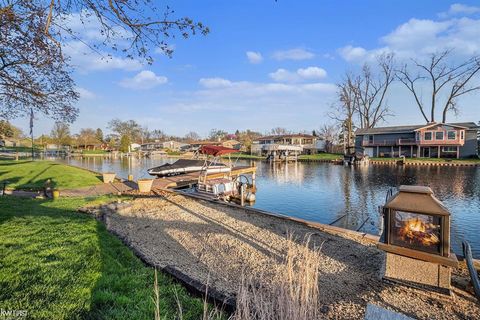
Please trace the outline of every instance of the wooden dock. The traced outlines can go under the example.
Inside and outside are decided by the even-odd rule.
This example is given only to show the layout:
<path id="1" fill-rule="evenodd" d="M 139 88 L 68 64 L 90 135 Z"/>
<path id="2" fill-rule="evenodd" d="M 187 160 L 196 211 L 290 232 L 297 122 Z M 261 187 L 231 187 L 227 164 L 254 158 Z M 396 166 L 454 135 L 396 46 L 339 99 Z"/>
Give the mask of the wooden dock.
<path id="1" fill-rule="evenodd" d="M 201 173 L 201 171 L 191 173 L 168 177 L 159 178 L 155 179 L 152 188 L 153 190 L 158 189 L 174 189 L 178 188 L 191 186 L 197 183 Z M 244 174 L 251 174 L 254 176 L 256 172 L 257 167 L 243 166 L 240 166 L 232 168 L 231 172 L 219 173 L 211 174 L 207 175 L 207 180 L 216 179 L 226 177 L 235 177 Z"/>

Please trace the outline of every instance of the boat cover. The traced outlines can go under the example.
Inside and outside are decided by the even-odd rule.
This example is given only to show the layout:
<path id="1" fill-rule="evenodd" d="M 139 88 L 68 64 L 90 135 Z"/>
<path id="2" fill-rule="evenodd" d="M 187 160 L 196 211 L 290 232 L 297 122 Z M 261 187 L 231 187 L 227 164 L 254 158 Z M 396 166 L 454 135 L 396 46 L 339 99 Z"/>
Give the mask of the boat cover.
<path id="1" fill-rule="evenodd" d="M 199 149 L 200 153 L 209 155 L 218 156 L 225 154 L 234 153 L 240 152 L 238 150 L 234 149 L 228 148 L 221 146 L 204 145 Z"/>
<path id="2" fill-rule="evenodd" d="M 163 172 L 170 173 L 176 173 L 174 172 L 167 172 L 173 170 L 171 171 L 179 170 L 178 173 L 184 173 L 192 171 L 198 171 L 205 167 L 205 160 L 183 159 L 178 159 L 174 164 L 167 163 L 163 165 L 149 169 L 148 170 L 149 174 L 154 175 L 163 174 Z M 207 167 L 212 168 L 227 167 L 224 163 L 219 163 L 207 162 Z M 178 169 L 186 169 L 182 171 Z"/>
<path id="3" fill-rule="evenodd" d="M 164 164 L 160 166 L 150 169 L 149 170 L 156 170 L 175 169 L 179 169 L 189 167 L 201 167 L 205 164 L 204 160 L 184 159 L 180 159 L 175 162 L 171 164 L 169 163 Z"/>

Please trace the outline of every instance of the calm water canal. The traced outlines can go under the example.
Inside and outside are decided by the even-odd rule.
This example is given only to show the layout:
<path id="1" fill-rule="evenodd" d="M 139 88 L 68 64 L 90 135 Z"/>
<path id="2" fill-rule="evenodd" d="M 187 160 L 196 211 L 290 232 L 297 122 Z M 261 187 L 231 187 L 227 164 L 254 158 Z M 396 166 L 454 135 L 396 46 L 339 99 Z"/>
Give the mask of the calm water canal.
<path id="1" fill-rule="evenodd" d="M 480 258 L 480 167 L 437 167 L 372 165 L 368 167 L 346 167 L 338 165 L 319 163 L 306 163 L 272 164 L 262 161 L 257 161 L 257 200 L 254 207 L 304 219 L 370 233 L 377 234 L 379 225 L 378 206 L 383 204 L 388 189 L 402 184 L 430 186 L 438 197 L 452 213 L 452 240 L 455 253 L 461 253 L 461 240 L 466 239 L 471 243 L 475 257 Z M 104 159 L 96 157 L 82 159 L 74 158 L 62 160 L 68 163 L 98 171 L 113 171 L 125 179 L 129 173 L 134 175 L 135 179 L 148 176 L 146 169 L 154 166 L 176 161 L 176 159 L 161 158 L 155 159 Z M 238 161 L 238 164 L 247 165 L 249 161 Z"/>

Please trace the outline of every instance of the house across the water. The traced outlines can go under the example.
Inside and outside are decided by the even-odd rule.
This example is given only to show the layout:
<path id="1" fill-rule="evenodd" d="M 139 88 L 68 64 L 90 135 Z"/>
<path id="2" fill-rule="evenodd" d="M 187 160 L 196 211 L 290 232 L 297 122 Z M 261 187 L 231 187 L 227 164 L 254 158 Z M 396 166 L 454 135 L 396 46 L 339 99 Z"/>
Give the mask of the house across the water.
<path id="1" fill-rule="evenodd" d="M 314 154 L 325 150 L 325 141 L 321 138 L 316 136 L 305 134 L 288 134 L 286 135 L 275 135 L 262 137 L 254 141 L 251 146 L 251 153 L 258 155 L 267 155 L 273 151 L 290 151 L 291 153 L 302 154 Z"/>
<path id="2" fill-rule="evenodd" d="M 402 156 L 411 157 L 440 158 L 468 158 L 478 156 L 478 146 L 477 137 L 480 127 L 471 121 L 466 123 L 432 123 L 424 125 L 381 127 L 366 129 L 359 129 L 354 133 L 356 134 L 355 143 L 356 150 L 371 157 L 398 157 Z"/>

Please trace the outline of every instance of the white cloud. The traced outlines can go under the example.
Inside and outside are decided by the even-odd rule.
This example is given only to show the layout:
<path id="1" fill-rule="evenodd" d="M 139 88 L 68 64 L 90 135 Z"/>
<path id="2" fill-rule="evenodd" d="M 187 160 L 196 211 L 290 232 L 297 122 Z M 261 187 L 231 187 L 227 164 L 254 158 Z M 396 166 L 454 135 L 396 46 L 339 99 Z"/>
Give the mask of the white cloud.
<path id="1" fill-rule="evenodd" d="M 63 19 L 63 23 L 70 29 L 75 36 L 66 39 L 62 47 L 63 52 L 66 56 L 71 58 L 72 63 L 80 73 L 85 73 L 95 71 L 111 70 L 116 69 L 130 71 L 140 70 L 143 64 L 138 60 L 116 55 L 107 48 L 111 45 L 106 36 L 101 32 L 102 28 L 98 19 L 87 10 L 81 12 L 74 13 L 67 15 L 63 15 L 58 19 Z M 115 38 L 115 43 L 119 52 L 129 46 L 132 35 L 130 32 L 119 26 L 114 26 L 111 30 L 110 36 Z"/>
<path id="2" fill-rule="evenodd" d="M 277 60 L 304 60 L 311 59 L 315 57 L 315 54 L 305 49 L 301 48 L 295 48 L 289 50 L 277 51 L 273 53 L 273 58 Z"/>
<path id="3" fill-rule="evenodd" d="M 280 68 L 275 71 L 276 72 L 269 73 L 269 77 L 275 81 L 280 82 L 294 82 L 299 81 L 299 77 L 298 74 L 289 71 L 285 69 Z"/>
<path id="4" fill-rule="evenodd" d="M 148 70 L 143 70 L 136 75 L 132 78 L 127 78 L 122 80 L 119 84 L 123 87 L 127 88 L 143 90 L 150 89 L 159 85 L 167 83 L 168 80 L 167 77 L 157 75 L 153 72 Z"/>
<path id="5" fill-rule="evenodd" d="M 91 71 L 101 71 L 117 69 L 128 71 L 134 71 L 142 69 L 142 63 L 136 59 L 117 57 L 119 56 L 112 56 L 105 52 L 93 52 L 87 45 L 80 41 L 69 41 L 63 45 L 62 50 L 65 55 L 71 58 L 71 61 L 78 71 L 85 73 Z"/>
<path id="6" fill-rule="evenodd" d="M 408 59 L 413 57 L 419 59 L 433 53 L 450 49 L 454 49 L 454 53 L 459 56 L 470 56 L 480 53 L 480 19 L 475 19 L 463 17 L 446 20 L 412 19 L 400 25 L 394 30 L 380 39 L 383 46 L 371 49 L 359 47 L 347 46 L 339 49 L 339 53 L 346 61 L 355 61 L 360 62 L 371 59 L 379 54 L 387 52 L 393 52 L 400 59 Z"/>
<path id="7" fill-rule="evenodd" d="M 88 100 L 93 99 L 97 96 L 94 93 L 84 88 L 80 87 L 76 87 L 76 90 L 79 94 L 81 99 L 86 99 Z"/>
<path id="8" fill-rule="evenodd" d="M 268 74 L 270 78 L 277 82 L 300 82 L 306 80 L 313 80 L 325 78 L 327 76 L 327 72 L 323 69 L 318 67 L 311 66 L 306 68 L 300 68 L 295 72 L 291 71 L 281 68 L 276 70 L 276 71 Z"/>
<path id="9" fill-rule="evenodd" d="M 301 77 L 305 79 L 321 79 L 326 77 L 327 76 L 327 72 L 322 68 L 316 67 L 309 67 L 305 68 L 301 68 L 297 70 L 297 74 Z"/>
<path id="10" fill-rule="evenodd" d="M 347 61 L 352 61 L 362 59 L 364 58 L 367 52 L 367 50 L 361 47 L 354 47 L 350 45 L 344 47 L 339 49 L 339 52 L 342 57 L 343 58 Z"/>
<path id="11" fill-rule="evenodd" d="M 261 63 L 263 61 L 263 57 L 261 53 L 260 52 L 248 51 L 246 53 L 247 59 L 248 59 L 250 63 L 255 64 Z"/>
<path id="12" fill-rule="evenodd" d="M 199 80 L 199 84 L 204 87 L 207 88 L 223 88 L 232 86 L 232 81 L 217 77 L 213 77 L 215 78 L 202 78 Z"/>
<path id="13" fill-rule="evenodd" d="M 336 89 L 336 85 L 329 83 L 317 83 L 297 84 L 275 83 L 261 83 L 246 81 L 232 81 L 227 79 L 215 77 L 216 78 L 204 78 L 200 79 L 199 84 L 206 89 L 199 91 L 202 93 L 206 93 L 210 94 L 214 92 L 221 92 L 222 94 L 229 93 L 233 93 L 246 96 L 253 96 L 264 95 L 272 93 L 290 93 L 294 92 L 299 93 L 310 91 L 325 92 L 333 93 Z"/>
<path id="14" fill-rule="evenodd" d="M 277 126 L 282 126 L 296 130 L 310 129 L 318 126 L 318 121 L 324 116 L 335 96 L 336 86 L 331 83 L 284 83 L 237 81 L 217 77 L 215 78 L 204 78 L 199 84 L 201 89 L 191 92 L 186 92 L 176 96 L 174 101 L 167 101 L 164 106 L 158 107 L 159 113 L 168 113 L 168 119 L 179 119 L 177 124 L 173 126 L 172 130 L 179 130 L 178 123 L 184 126 L 185 133 L 192 127 L 208 132 L 209 128 L 214 127 L 220 123 L 223 128 L 238 128 L 242 129 L 251 128 L 262 130 Z M 203 120 L 198 124 L 198 118 Z"/>
<path id="15" fill-rule="evenodd" d="M 448 11 L 447 12 L 443 12 L 439 14 L 439 17 L 444 18 L 446 18 L 450 16 L 461 15 L 471 15 L 480 12 L 480 7 L 464 5 L 465 4 L 455 3 L 450 6 Z"/>

